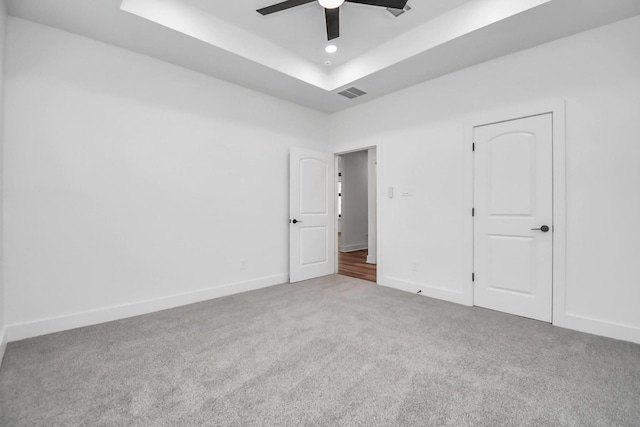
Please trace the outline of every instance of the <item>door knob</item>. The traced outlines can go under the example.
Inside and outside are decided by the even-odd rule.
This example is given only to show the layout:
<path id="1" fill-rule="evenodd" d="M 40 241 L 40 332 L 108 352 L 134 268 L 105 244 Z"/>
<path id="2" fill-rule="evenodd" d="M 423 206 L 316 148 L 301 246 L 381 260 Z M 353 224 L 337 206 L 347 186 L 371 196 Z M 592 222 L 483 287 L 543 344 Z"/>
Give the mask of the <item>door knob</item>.
<path id="1" fill-rule="evenodd" d="M 550 230 L 549 226 L 545 225 L 543 225 L 539 228 L 533 228 L 530 230 L 538 230 L 544 232 L 548 232 Z"/>
<path id="2" fill-rule="evenodd" d="M 300 223 L 303 222 L 296 219 L 293 219 L 291 222 L 294 224 L 299 223 L 300 221 Z"/>

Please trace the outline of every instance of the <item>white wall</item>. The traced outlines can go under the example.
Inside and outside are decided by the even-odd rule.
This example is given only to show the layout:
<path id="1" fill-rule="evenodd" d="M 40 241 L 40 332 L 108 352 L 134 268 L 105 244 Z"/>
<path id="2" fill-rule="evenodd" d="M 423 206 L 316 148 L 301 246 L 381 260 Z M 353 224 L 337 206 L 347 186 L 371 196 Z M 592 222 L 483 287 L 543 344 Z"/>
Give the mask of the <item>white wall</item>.
<path id="1" fill-rule="evenodd" d="M 367 248 L 368 236 L 368 204 L 367 200 L 368 190 L 368 152 L 366 150 L 342 155 L 341 163 L 342 179 L 342 204 L 341 237 L 340 251 L 347 252 L 361 250 Z"/>
<path id="2" fill-rule="evenodd" d="M 6 0 L 0 0 L 0 362 L 1 364 L 6 344 L 5 327 L 5 318 L 6 306 L 4 294 L 4 282 L 3 235 L 2 231 L 3 213 L 3 172 L 2 168 L 3 162 L 4 132 L 4 71 L 5 45 L 7 21 Z"/>
<path id="3" fill-rule="evenodd" d="M 470 270 L 468 263 L 471 240 L 466 224 L 469 220 L 470 192 L 464 179 L 468 163 L 465 159 L 465 120 L 487 111 L 549 99 L 566 101 L 567 256 L 566 269 L 566 302 L 561 319 L 555 319 L 558 325 L 640 342 L 640 290 L 637 265 L 640 255 L 640 67 L 640 16 L 488 62 L 387 96 L 331 116 L 330 123 L 336 152 L 377 145 L 382 187 L 378 265 L 379 283 L 459 302 L 470 301 Z M 414 196 L 388 198 L 384 193 L 389 186 L 410 189 Z M 417 271 L 412 271 L 412 262 L 417 262 Z"/>
<path id="4" fill-rule="evenodd" d="M 7 318 L 10 340 L 145 312 L 288 281 L 288 156 L 290 146 L 319 148 L 324 145 L 328 116 L 184 69 L 108 45 L 11 17 L 9 21 L 6 80 L 5 239 Z M 246 270 L 240 270 L 241 259 L 246 260 Z"/>
<path id="5" fill-rule="evenodd" d="M 459 302 L 468 301 L 470 236 L 465 232 L 470 202 L 465 182 L 465 120 L 479 113 L 543 99 L 566 99 L 567 183 L 567 278 L 564 326 L 640 342 L 640 294 L 635 265 L 640 256 L 640 143 L 640 55 L 640 17 L 635 18 L 482 64 L 327 117 L 317 113 L 174 66 L 70 34 L 10 18 L 7 55 L 4 184 L 4 229 L 6 322 L 11 340 L 286 281 L 288 266 L 288 148 L 294 145 L 322 149 L 326 130 L 331 129 L 336 153 L 377 145 L 380 201 L 378 274 L 383 284 Z M 390 185 L 397 189 L 393 200 L 383 196 Z M 240 259 L 247 259 L 247 270 L 240 270 Z"/>

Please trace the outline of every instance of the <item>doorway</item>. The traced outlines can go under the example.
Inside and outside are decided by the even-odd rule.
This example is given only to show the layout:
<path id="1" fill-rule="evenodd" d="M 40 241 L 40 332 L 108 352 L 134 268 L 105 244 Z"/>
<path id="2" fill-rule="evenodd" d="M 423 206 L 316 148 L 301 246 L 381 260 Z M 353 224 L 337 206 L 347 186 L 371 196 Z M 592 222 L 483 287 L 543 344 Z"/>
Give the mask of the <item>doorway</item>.
<path id="1" fill-rule="evenodd" d="M 553 216 L 553 115 L 549 113 L 474 127 L 474 134 L 474 305 L 547 322 L 552 322 L 553 300 L 553 237 L 554 231 Z"/>
<path id="2" fill-rule="evenodd" d="M 375 148 L 363 150 L 338 155 L 338 179 L 337 192 L 338 236 L 337 242 L 338 256 L 338 273 L 344 275 L 370 281 L 377 282 L 376 225 L 377 221 L 376 206 L 376 175 L 377 161 Z"/>

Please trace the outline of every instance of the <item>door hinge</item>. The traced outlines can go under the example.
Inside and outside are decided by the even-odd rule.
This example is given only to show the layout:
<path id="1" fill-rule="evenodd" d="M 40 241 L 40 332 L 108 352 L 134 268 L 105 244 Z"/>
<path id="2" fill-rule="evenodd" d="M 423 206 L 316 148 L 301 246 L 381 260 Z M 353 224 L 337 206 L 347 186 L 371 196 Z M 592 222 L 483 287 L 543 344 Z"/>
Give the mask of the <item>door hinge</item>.
<path id="1" fill-rule="evenodd" d="M 475 215 L 475 208 L 472 208 L 472 217 L 476 216 Z"/>
<path id="2" fill-rule="evenodd" d="M 475 282 L 475 273 L 472 273 L 472 282 Z"/>
<path id="3" fill-rule="evenodd" d="M 476 142 L 472 143 L 472 151 L 475 151 L 475 143 Z"/>

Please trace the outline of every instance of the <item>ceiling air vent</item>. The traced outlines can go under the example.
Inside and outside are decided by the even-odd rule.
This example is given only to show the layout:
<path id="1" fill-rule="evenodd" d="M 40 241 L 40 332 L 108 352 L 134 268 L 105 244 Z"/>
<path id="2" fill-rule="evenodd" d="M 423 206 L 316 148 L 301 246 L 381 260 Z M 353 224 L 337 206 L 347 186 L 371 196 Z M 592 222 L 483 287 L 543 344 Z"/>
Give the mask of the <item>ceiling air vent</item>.
<path id="1" fill-rule="evenodd" d="M 366 94 L 367 93 L 363 91 L 354 87 L 339 92 L 339 94 L 346 97 L 350 99 L 353 99 Z"/>
<path id="2" fill-rule="evenodd" d="M 409 11 L 412 9 L 411 8 L 407 3 L 403 9 L 387 8 L 386 9 L 386 10 L 397 18 L 398 17 L 404 13 Z"/>

